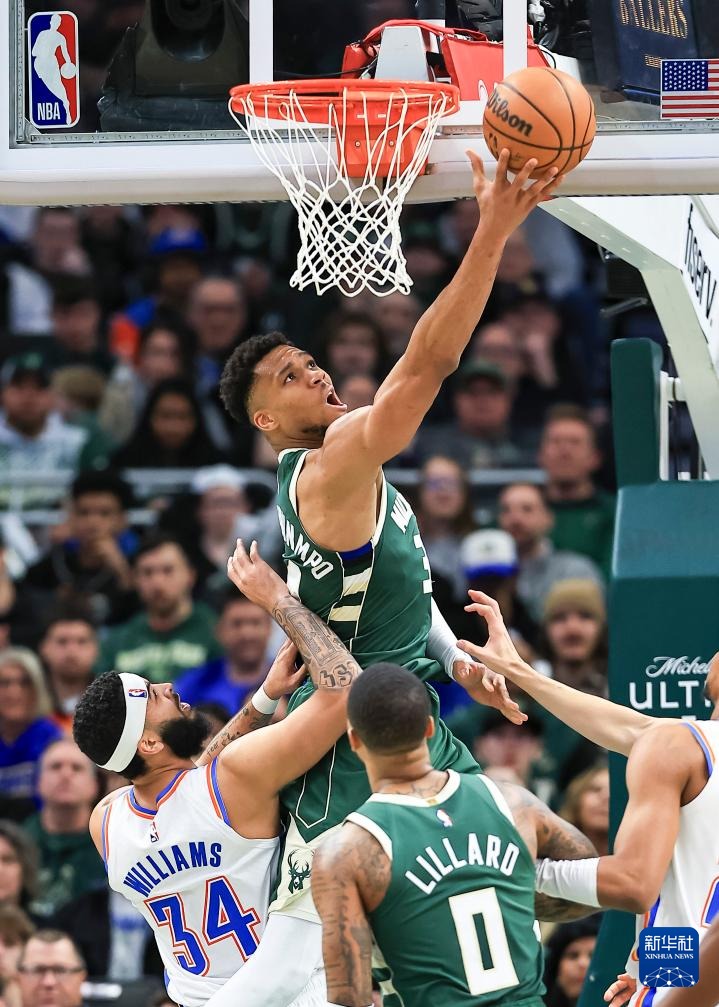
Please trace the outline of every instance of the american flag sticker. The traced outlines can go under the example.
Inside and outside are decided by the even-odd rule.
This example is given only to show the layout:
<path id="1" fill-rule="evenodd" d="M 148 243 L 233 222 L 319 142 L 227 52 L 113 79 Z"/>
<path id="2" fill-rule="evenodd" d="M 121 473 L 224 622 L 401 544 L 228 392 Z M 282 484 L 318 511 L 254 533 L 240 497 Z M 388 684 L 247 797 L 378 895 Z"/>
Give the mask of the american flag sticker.
<path id="1" fill-rule="evenodd" d="M 41 129 L 67 129 L 77 124 L 80 112 L 78 55 L 78 22 L 75 13 L 66 12 L 41 12 L 33 14 L 28 21 L 28 86 L 29 100 L 28 117 L 33 125 Z"/>
<path id="2" fill-rule="evenodd" d="M 661 71 L 661 101 L 660 106 L 662 119 L 695 119 L 719 117 L 719 59 L 692 59 L 690 60 L 662 60 Z"/>

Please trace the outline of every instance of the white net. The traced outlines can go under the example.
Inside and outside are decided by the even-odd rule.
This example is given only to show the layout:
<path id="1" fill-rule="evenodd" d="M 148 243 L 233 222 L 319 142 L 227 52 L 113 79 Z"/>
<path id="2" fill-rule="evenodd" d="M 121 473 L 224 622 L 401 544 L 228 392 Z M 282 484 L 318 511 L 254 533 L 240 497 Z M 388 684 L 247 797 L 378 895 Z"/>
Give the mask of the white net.
<path id="1" fill-rule="evenodd" d="M 396 92 L 387 90 L 378 127 L 376 95 L 338 85 L 336 94 L 322 110 L 323 121 L 309 121 L 305 94 L 289 88 L 278 103 L 277 93 L 244 93 L 231 99 L 230 111 L 265 166 L 280 180 L 297 212 L 301 245 L 291 285 L 301 290 L 314 286 L 319 295 L 336 286 L 345 296 L 353 297 L 365 289 L 380 297 L 395 291 L 408 293 L 412 285 L 401 246 L 400 214 L 409 189 L 424 168 L 439 120 L 452 109 L 453 96 L 445 91 L 408 92 L 398 85 Z M 367 161 L 363 177 L 354 177 L 353 154 Z M 315 106 L 309 114 L 318 119 Z"/>

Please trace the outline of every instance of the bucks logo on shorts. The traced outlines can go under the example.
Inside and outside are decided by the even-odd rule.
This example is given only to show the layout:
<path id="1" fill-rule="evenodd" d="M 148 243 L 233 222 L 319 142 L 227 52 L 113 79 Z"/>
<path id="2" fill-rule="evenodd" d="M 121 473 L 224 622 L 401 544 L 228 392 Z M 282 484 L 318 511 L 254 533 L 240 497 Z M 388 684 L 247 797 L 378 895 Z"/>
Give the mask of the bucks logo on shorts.
<path id="1" fill-rule="evenodd" d="M 304 890 L 305 882 L 310 878 L 311 872 L 311 864 L 309 860 L 298 860 L 296 856 L 296 851 L 292 851 L 287 858 L 287 865 L 290 878 L 288 887 L 289 893 L 296 893 Z"/>

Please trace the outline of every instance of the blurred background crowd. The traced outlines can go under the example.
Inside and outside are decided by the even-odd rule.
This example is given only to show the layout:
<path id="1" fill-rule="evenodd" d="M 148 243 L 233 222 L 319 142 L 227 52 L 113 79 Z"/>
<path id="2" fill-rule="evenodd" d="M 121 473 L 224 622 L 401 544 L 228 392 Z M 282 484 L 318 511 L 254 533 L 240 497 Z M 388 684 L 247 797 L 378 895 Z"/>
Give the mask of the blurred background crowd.
<path id="1" fill-rule="evenodd" d="M 295 292 L 287 285 L 296 249 L 292 213 L 286 205 L 53 208 L 0 208 L 0 955 L 1 1007 L 75 1007 L 135 991 L 133 1003 L 167 1005 L 154 997 L 162 970 L 148 928 L 123 899 L 110 891 L 86 827 L 97 796 L 124 782 L 93 767 L 71 741 L 72 713 L 85 686 L 101 670 L 137 671 L 157 682 L 172 680 L 183 699 L 201 706 L 218 728 L 262 682 L 280 641 L 268 616 L 229 587 L 224 567 L 237 537 L 258 539 L 263 557 L 281 569 L 281 543 L 274 504 L 276 458 L 251 428 L 234 425 L 219 403 L 217 383 L 225 359 L 240 340 L 280 328 L 326 367 L 350 409 L 366 405 L 406 345 L 416 321 L 451 276 L 478 224 L 475 201 L 405 209 L 405 251 L 414 286 L 412 294 L 348 299 Z M 608 370 L 609 344 L 617 336 L 662 335 L 649 308 L 607 318 L 604 268 L 596 249 L 539 210 L 508 243 L 489 305 L 454 378 L 447 383 L 411 448 L 387 466 L 388 475 L 414 506 L 432 566 L 435 598 L 458 637 L 483 641 L 484 624 L 463 610 L 469 586 L 496 596 L 523 655 L 541 672 L 600 695 L 606 691 L 607 632 L 605 595 L 611 560 L 614 514 Z M 476 705 L 450 680 L 438 684 L 444 717 L 493 777 L 524 783 L 607 850 L 608 777 L 601 753 L 539 708 L 521 728 Z M 571 1007 L 578 997 L 598 927 L 592 920 L 557 928 L 547 941 L 547 1004 Z"/>

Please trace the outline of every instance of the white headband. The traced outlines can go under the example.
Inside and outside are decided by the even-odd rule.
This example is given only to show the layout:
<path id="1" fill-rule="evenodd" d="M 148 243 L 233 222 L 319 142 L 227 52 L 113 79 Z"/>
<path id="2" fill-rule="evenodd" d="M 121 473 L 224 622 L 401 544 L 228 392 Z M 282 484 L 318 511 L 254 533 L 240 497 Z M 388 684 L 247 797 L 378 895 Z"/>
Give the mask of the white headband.
<path id="1" fill-rule="evenodd" d="M 120 738 L 112 755 L 108 761 L 99 767 L 115 772 L 120 772 L 126 768 L 135 756 L 137 747 L 144 731 L 148 698 L 148 686 L 146 680 L 134 674 L 121 672 L 118 676 L 122 682 L 126 708 L 124 725 Z"/>

